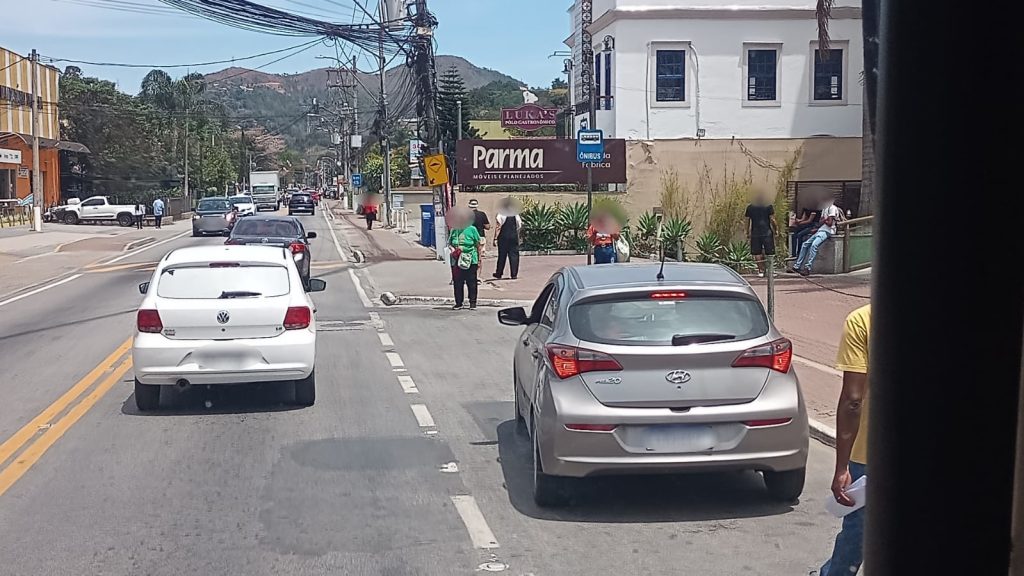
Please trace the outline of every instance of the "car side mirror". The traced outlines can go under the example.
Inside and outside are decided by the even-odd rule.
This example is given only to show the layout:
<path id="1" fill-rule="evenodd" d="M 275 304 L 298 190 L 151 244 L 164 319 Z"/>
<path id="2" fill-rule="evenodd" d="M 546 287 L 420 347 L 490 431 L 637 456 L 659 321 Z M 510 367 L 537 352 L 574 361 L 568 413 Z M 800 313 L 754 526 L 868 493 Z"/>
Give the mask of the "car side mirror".
<path id="1" fill-rule="evenodd" d="M 498 311 L 498 319 L 500 324 L 511 326 L 529 325 L 529 318 L 523 306 L 503 309 Z"/>
<path id="2" fill-rule="evenodd" d="M 317 238 L 317 234 L 318 233 L 310 231 L 312 232 L 307 232 L 306 237 L 308 239 L 313 239 Z"/>
<path id="3" fill-rule="evenodd" d="M 148 291 L 150 284 L 151 283 L 147 281 L 139 284 L 138 287 L 140 294 L 141 294 L 145 295 Z"/>
<path id="4" fill-rule="evenodd" d="M 321 279 L 313 278 L 308 281 L 308 287 L 307 292 L 321 292 L 325 290 L 327 285 L 326 281 Z"/>

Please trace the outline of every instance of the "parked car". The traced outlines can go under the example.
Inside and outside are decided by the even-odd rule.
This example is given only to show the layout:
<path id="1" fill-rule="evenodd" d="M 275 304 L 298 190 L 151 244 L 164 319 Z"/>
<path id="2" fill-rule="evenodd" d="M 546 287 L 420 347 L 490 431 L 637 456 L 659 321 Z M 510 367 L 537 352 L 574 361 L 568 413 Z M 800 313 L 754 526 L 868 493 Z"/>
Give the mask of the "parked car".
<path id="1" fill-rule="evenodd" d="M 542 507 L 567 503 L 577 479 L 595 475 L 750 470 L 760 471 L 770 495 L 782 501 L 795 501 L 803 490 L 808 449 L 807 414 L 797 377 L 791 367 L 793 344 L 776 330 L 750 285 L 732 270 L 714 264 L 667 264 L 659 282 L 657 264 L 625 264 L 610 266 L 579 266 L 563 268 L 551 277 L 530 310 L 509 307 L 497 313 L 502 324 L 526 327 L 514 346 L 514 378 L 515 420 L 532 438 L 533 498 Z"/>
<path id="2" fill-rule="evenodd" d="M 241 194 L 228 197 L 228 201 L 232 204 L 231 205 L 237 208 L 239 216 L 249 216 L 256 213 L 256 205 L 251 195 L 245 194 Z"/>
<path id="3" fill-rule="evenodd" d="M 172 250 L 159 263 L 150 281 L 139 285 L 139 290 L 145 296 L 139 308 L 132 352 L 135 377 L 135 401 L 139 411 L 158 409 L 161 388 L 171 386 L 238 384 L 274 381 L 294 381 L 296 403 L 309 406 L 315 402 L 315 357 L 316 341 L 315 306 L 307 293 L 325 290 L 326 282 L 312 279 L 305 289 L 296 267 L 287 250 L 279 247 L 233 246 L 198 246 Z"/>
<path id="4" fill-rule="evenodd" d="M 93 196 L 81 201 L 75 198 L 69 200 L 68 204 L 54 208 L 50 211 L 52 220 L 71 225 L 87 222 L 115 221 L 120 225 L 125 227 L 132 226 L 135 222 L 135 205 L 124 205 L 112 203 L 106 196 Z"/>
<path id="5" fill-rule="evenodd" d="M 201 199 L 193 213 L 192 222 L 192 236 L 196 237 L 209 234 L 226 235 L 230 233 L 235 219 L 231 205 L 227 198 L 210 197 Z"/>
<path id="6" fill-rule="evenodd" d="M 232 230 L 226 244 L 233 245 L 246 245 L 279 246 L 288 248 L 293 257 L 303 282 L 307 283 L 310 277 L 311 253 L 309 241 L 317 237 L 315 232 L 306 232 L 300 220 L 294 217 L 278 216 L 265 216 L 259 215 L 239 219 Z"/>
<path id="7" fill-rule="evenodd" d="M 315 207 L 316 205 L 311 193 L 307 192 L 299 192 L 292 194 L 292 195 L 288 203 L 288 214 L 291 215 L 301 212 L 307 212 L 312 215 L 315 214 Z"/>

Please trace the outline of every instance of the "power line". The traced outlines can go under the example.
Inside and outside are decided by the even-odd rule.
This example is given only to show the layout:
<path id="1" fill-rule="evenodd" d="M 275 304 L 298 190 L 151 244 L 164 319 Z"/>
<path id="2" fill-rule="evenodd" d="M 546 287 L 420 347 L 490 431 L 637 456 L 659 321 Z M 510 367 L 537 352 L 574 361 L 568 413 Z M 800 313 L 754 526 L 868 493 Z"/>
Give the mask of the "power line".
<path id="1" fill-rule="evenodd" d="M 227 64 L 250 60 L 266 56 L 278 54 L 305 47 L 311 46 L 322 41 L 321 37 L 315 40 L 277 50 L 242 57 L 223 60 L 194 63 L 180 64 L 146 64 L 86 61 L 53 57 L 47 56 L 41 56 L 47 61 L 52 63 L 56 62 L 100 66 L 132 68 L 188 68 Z"/>

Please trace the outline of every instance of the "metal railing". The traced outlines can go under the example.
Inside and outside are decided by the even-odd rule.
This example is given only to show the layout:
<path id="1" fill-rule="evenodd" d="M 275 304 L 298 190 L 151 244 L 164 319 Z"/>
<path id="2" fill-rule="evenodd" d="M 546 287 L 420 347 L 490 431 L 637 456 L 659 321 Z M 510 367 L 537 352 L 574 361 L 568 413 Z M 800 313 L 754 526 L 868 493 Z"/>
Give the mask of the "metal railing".
<path id="1" fill-rule="evenodd" d="M 0 203 L 0 227 L 8 227 L 27 226 L 32 224 L 32 214 L 30 206 L 6 205 L 6 203 Z"/>
<path id="2" fill-rule="evenodd" d="M 846 220 L 838 223 L 838 229 L 842 232 L 843 252 L 843 272 L 849 272 L 864 269 L 872 266 L 872 233 L 873 215 Z"/>
<path id="3" fill-rule="evenodd" d="M 397 230 L 402 233 L 406 233 L 410 231 L 409 220 L 409 210 L 403 208 L 394 210 L 394 223 Z"/>

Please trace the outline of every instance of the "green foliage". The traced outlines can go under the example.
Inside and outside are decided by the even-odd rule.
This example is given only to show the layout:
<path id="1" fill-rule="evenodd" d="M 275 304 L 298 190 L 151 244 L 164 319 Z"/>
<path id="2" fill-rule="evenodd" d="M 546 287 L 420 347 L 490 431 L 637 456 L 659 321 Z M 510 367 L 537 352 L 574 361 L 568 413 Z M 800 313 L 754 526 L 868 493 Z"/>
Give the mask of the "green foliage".
<path id="1" fill-rule="evenodd" d="M 365 186 L 371 193 L 381 193 L 382 189 L 381 182 L 381 177 L 384 171 L 384 163 L 379 144 L 375 144 L 369 148 L 363 161 L 363 171 Z M 411 177 L 407 159 L 407 150 L 392 150 L 390 166 L 392 189 L 409 186 Z"/>
<path id="2" fill-rule="evenodd" d="M 661 239 L 666 255 L 674 259 L 681 261 L 686 261 L 685 242 L 692 231 L 692 225 L 690 221 L 684 218 L 676 217 L 672 217 L 663 222 Z"/>
<path id="3" fill-rule="evenodd" d="M 521 215 L 522 221 L 523 249 L 530 250 L 546 251 L 557 249 L 560 231 L 557 225 L 561 211 L 559 206 L 543 204 L 533 202 L 528 205 L 524 201 L 524 209 Z"/>
<path id="4" fill-rule="evenodd" d="M 746 241 L 735 241 L 729 243 L 725 250 L 724 256 L 720 263 L 729 267 L 741 274 L 750 272 L 757 268 L 752 255 L 750 244 Z"/>
<path id="5" fill-rule="evenodd" d="M 747 174 L 742 178 L 736 178 L 735 174 L 727 174 L 714 191 L 707 230 L 713 232 L 724 242 L 730 242 L 735 239 L 743 237 L 746 224 L 745 216 L 745 210 L 750 201 L 753 184 L 751 176 Z"/>
<path id="6" fill-rule="evenodd" d="M 702 234 L 696 241 L 697 261 L 704 263 L 717 263 L 722 260 L 725 249 L 717 235 L 709 231 Z"/>
<path id="7" fill-rule="evenodd" d="M 458 116 L 458 102 L 462 101 L 462 134 L 464 139 L 473 139 L 479 136 L 478 132 L 470 125 L 471 113 L 464 83 L 462 78 L 457 68 L 451 65 L 438 79 L 438 92 L 437 105 L 438 127 L 441 141 L 445 143 L 446 148 L 445 153 L 450 156 L 454 155 L 455 143 L 458 138 L 459 127 Z"/>
<path id="8" fill-rule="evenodd" d="M 656 240 L 658 224 L 657 219 L 653 212 L 649 211 L 641 214 L 637 221 L 636 233 L 631 239 L 631 245 L 634 251 L 637 255 L 646 257 L 657 252 L 658 248 Z"/>
<path id="9" fill-rule="evenodd" d="M 556 223 L 560 234 L 561 245 L 568 249 L 585 252 L 588 242 L 585 234 L 589 224 L 589 215 L 585 204 L 579 202 L 560 207 Z"/>
<path id="10" fill-rule="evenodd" d="M 661 208 L 666 216 L 670 217 L 685 218 L 689 210 L 686 192 L 680 181 L 678 173 L 673 167 L 663 171 L 661 177 L 661 184 L 662 188 L 660 196 Z"/>

